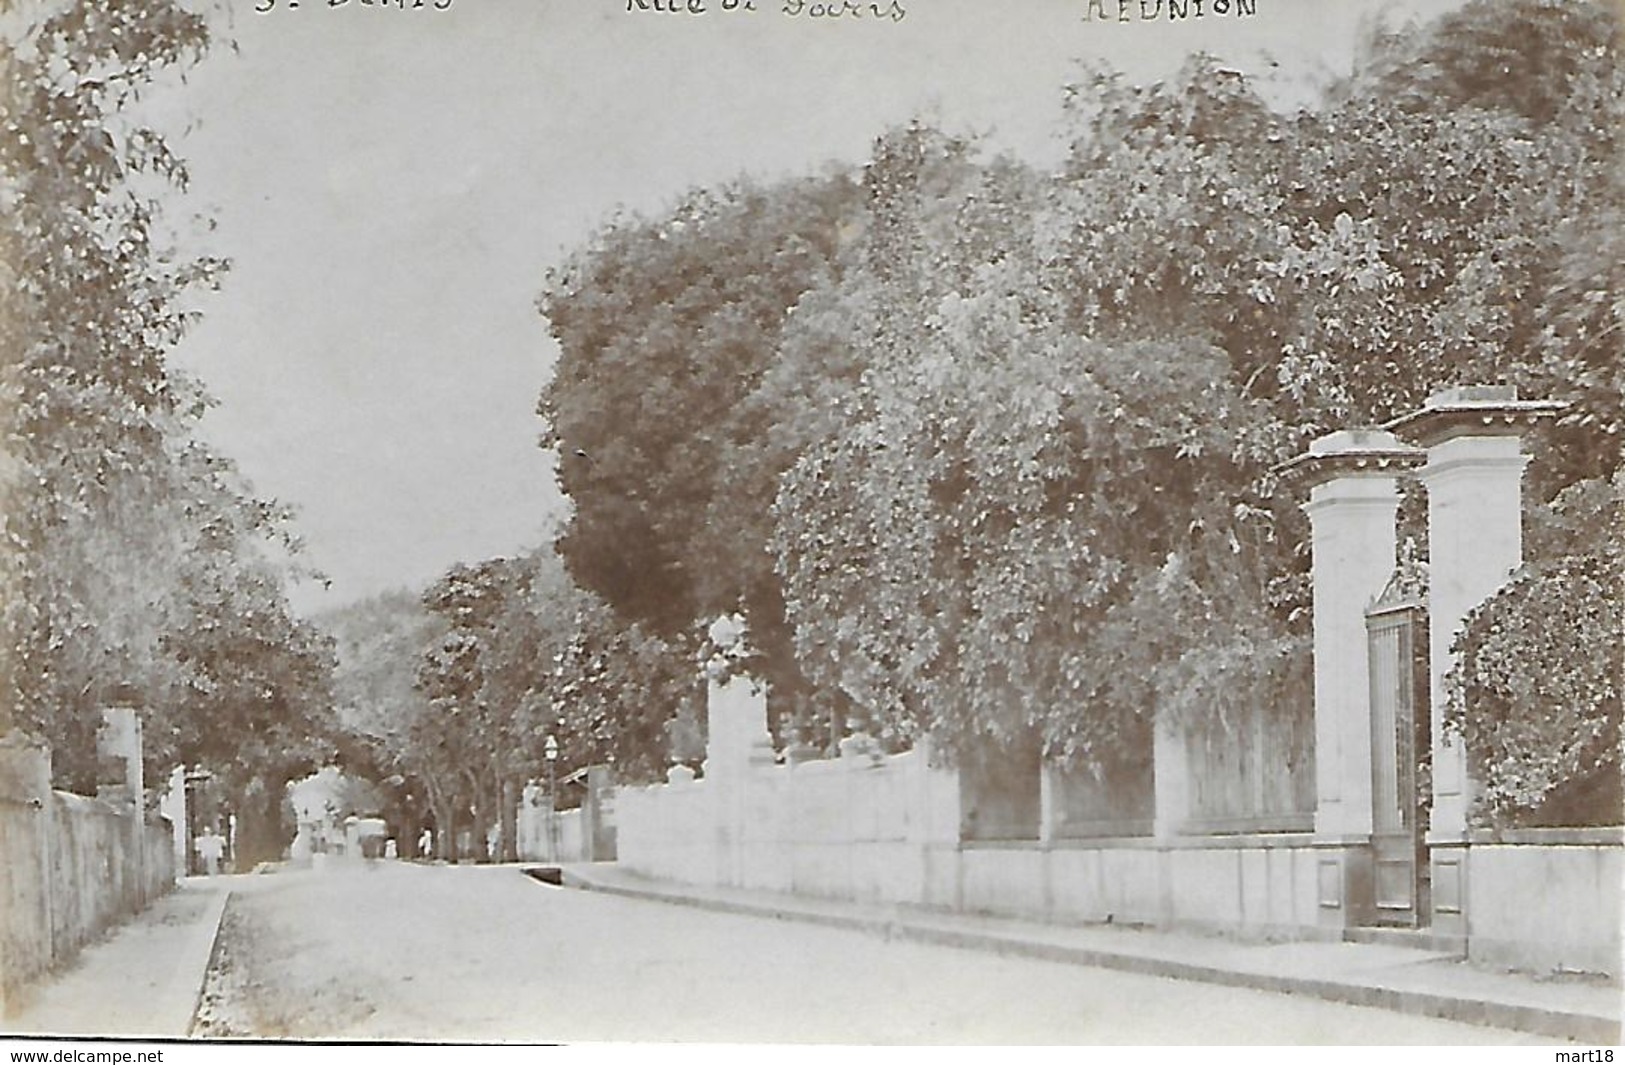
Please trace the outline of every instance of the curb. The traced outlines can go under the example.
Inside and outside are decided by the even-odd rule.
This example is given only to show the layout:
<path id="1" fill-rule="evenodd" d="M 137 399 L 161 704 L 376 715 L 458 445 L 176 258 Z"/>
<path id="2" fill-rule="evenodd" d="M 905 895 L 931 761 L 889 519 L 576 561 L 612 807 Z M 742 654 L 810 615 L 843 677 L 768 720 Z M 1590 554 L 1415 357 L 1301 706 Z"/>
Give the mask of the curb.
<path id="1" fill-rule="evenodd" d="M 202 1003 L 207 977 L 215 955 L 224 913 L 233 891 L 228 887 L 217 892 L 216 897 L 197 926 L 198 931 L 188 943 L 181 964 L 177 966 L 180 973 L 195 974 L 190 1008 L 183 1033 L 184 1037 L 192 1037 Z"/>
<path id="2" fill-rule="evenodd" d="M 562 870 L 565 887 L 726 913 L 795 921 L 858 931 L 887 938 L 1176 979 L 1271 992 L 1297 994 L 1341 1004 L 1372 1007 L 1405 1014 L 1511 1030 L 1586 1043 L 1613 1045 L 1621 1039 L 1620 1021 L 1591 1014 L 1365 984 L 1226 969 L 1163 958 L 1069 946 L 1016 936 L 927 926 L 910 922 L 907 918 L 883 919 L 799 908 L 792 905 L 702 897 L 652 884 L 646 887 L 607 883 L 568 868 Z"/>

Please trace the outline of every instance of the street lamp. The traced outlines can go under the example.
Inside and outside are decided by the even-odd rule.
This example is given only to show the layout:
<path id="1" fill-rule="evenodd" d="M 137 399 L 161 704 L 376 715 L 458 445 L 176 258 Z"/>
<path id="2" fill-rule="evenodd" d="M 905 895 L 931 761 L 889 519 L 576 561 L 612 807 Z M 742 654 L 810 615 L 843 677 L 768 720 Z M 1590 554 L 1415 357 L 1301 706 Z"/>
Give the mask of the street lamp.
<path id="1" fill-rule="evenodd" d="M 549 858 L 554 861 L 558 860 L 557 849 L 556 768 L 559 751 L 559 745 L 554 735 L 550 734 L 545 739 L 544 754 L 548 770 L 548 795 L 549 799 L 548 822 L 548 837 L 550 849 Z"/>

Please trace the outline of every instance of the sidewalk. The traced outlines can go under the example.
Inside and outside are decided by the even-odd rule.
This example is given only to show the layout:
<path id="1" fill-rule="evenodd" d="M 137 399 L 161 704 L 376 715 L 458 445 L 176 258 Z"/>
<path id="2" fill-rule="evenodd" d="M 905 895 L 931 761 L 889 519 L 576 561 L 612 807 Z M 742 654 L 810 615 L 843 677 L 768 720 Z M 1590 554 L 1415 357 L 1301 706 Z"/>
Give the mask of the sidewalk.
<path id="1" fill-rule="evenodd" d="M 1055 925 L 988 916 L 955 914 L 896 905 L 851 903 L 782 894 L 654 881 L 603 863 L 563 865 L 564 886 L 732 913 L 809 922 L 907 940 L 1318 998 L 1591 1043 L 1617 1044 L 1621 1034 L 1622 990 L 1589 982 L 1543 979 L 1474 966 L 1453 955 L 1397 946 L 1335 942 L 1256 943 L 1216 937 L 1105 926 Z"/>
<path id="2" fill-rule="evenodd" d="M 233 877 L 183 879 L 176 889 L 110 932 L 106 939 L 89 944 L 64 970 L 49 977 L 19 1012 L 0 1021 L 0 1035 L 115 1036 L 135 1038 L 183 1038 L 189 1034 Z"/>

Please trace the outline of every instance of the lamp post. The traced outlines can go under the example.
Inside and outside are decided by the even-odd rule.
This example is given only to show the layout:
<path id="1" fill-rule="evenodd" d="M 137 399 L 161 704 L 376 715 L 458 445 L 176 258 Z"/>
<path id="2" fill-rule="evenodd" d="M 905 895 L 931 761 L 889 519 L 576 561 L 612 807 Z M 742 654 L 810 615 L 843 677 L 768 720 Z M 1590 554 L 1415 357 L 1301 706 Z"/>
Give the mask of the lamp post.
<path id="1" fill-rule="evenodd" d="M 548 835 L 550 860 L 558 861 L 556 793 L 556 766 L 560 747 L 554 735 L 550 734 L 545 739 L 544 755 L 548 770 Z"/>

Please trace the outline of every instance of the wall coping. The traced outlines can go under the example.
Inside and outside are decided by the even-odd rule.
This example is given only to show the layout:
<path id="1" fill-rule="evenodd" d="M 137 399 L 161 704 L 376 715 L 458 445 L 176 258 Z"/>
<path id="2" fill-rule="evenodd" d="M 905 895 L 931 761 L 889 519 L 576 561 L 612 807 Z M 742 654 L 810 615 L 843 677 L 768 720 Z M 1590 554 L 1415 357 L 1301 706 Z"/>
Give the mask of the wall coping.
<path id="1" fill-rule="evenodd" d="M 134 817 L 135 803 L 125 803 L 115 804 L 104 799 L 57 790 L 52 793 L 56 802 L 66 810 L 91 814 L 124 818 Z"/>
<path id="2" fill-rule="evenodd" d="M 690 780 L 673 782 L 672 781 L 643 784 L 621 784 L 614 786 L 617 794 L 653 794 L 668 791 L 682 792 L 702 786 L 710 778 L 698 776 Z M 546 807 L 545 797 L 535 808 L 542 809 Z"/>
<path id="3" fill-rule="evenodd" d="M 1491 829 L 1476 829 L 1469 834 L 1469 843 L 1476 845 L 1543 846 L 1625 846 L 1625 827 L 1614 827 Z"/>
<path id="4" fill-rule="evenodd" d="M 1312 833 L 1284 832 L 1200 837 L 1105 837 L 1086 839 L 1056 839 L 1048 842 L 1033 840 L 970 840 L 951 845 L 960 850 L 1077 851 L 1094 850 L 1151 850 L 1158 851 L 1309 848 L 1317 842 Z"/>
<path id="5" fill-rule="evenodd" d="M 1465 388 L 1451 389 L 1429 396 L 1421 410 L 1405 414 L 1384 424 L 1382 428 L 1428 447 L 1464 436 L 1516 436 L 1541 420 L 1553 417 L 1569 407 L 1568 402 L 1552 400 L 1518 400 L 1514 390 L 1489 386 L 1472 386 Z"/>

